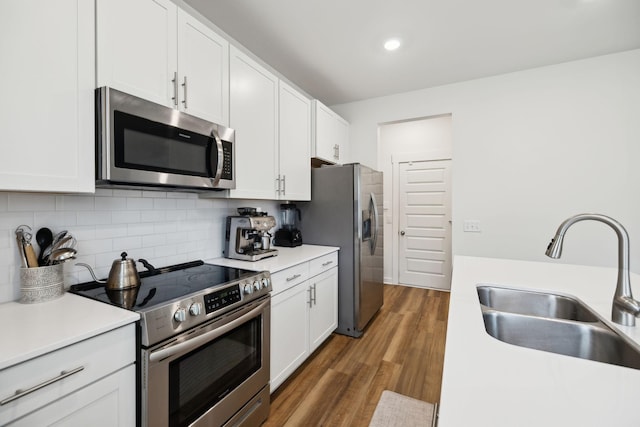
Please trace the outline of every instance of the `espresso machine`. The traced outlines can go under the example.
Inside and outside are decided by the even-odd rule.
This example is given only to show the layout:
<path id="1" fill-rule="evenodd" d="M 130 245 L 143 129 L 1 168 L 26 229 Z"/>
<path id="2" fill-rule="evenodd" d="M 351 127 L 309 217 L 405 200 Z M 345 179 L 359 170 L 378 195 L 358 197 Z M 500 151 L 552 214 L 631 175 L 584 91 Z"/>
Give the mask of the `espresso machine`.
<path id="1" fill-rule="evenodd" d="M 278 255 L 278 249 L 271 249 L 271 235 L 268 231 L 277 225 L 275 218 L 254 208 L 238 208 L 238 216 L 227 216 L 225 239 L 225 257 L 235 259 L 250 261 L 255 261 Z"/>
<path id="2" fill-rule="evenodd" d="M 291 203 L 280 204 L 281 223 L 283 227 L 276 231 L 274 239 L 274 245 L 285 247 L 294 247 L 302 245 L 302 237 L 301 232 L 299 229 L 298 223 L 301 219 L 301 210 Z"/>

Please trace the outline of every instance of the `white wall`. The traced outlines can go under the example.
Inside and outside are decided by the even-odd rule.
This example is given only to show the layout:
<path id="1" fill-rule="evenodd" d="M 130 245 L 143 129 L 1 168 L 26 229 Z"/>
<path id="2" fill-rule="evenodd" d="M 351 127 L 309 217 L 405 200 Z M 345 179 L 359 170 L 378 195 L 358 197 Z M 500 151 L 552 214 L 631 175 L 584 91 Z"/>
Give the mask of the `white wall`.
<path id="1" fill-rule="evenodd" d="M 395 272 L 393 272 L 393 242 L 397 235 L 393 227 L 393 212 L 399 208 L 393 202 L 396 189 L 393 184 L 393 163 L 397 164 L 399 159 L 426 160 L 452 158 L 452 124 L 450 115 L 400 122 L 389 123 L 380 125 L 378 131 L 378 164 L 377 168 L 383 172 L 384 210 L 384 277 L 385 283 L 394 283 Z"/>
<path id="2" fill-rule="evenodd" d="M 238 206 L 251 206 L 260 207 L 278 218 L 278 202 L 217 199 L 199 199 L 196 194 L 188 193 L 98 189 L 95 195 L 66 195 L 23 193 L 0 193 L 0 303 L 19 299 L 20 294 L 19 277 L 20 263 L 14 231 L 22 223 L 34 229 L 32 241 L 37 252 L 38 247 L 35 241 L 35 231 L 41 227 L 48 227 L 55 233 L 66 230 L 76 237 L 78 254 L 77 260 L 67 262 L 65 266 L 65 286 L 90 280 L 88 270 L 75 266 L 74 262 L 84 262 L 96 267 L 98 277 L 106 277 L 114 259 L 118 259 L 121 252 L 125 251 L 134 259 L 144 258 L 157 267 L 201 259 L 205 260 L 222 256 L 226 216 L 235 214 Z M 138 263 L 139 270 L 145 269 Z"/>
<path id="3" fill-rule="evenodd" d="M 632 242 L 631 268 L 640 272 L 640 205 L 639 201 L 640 175 L 637 165 L 640 159 L 640 50 L 610 55 L 342 105 L 332 107 L 350 122 L 351 160 L 378 165 L 377 150 L 370 150 L 377 140 L 378 124 L 451 113 L 453 124 L 453 253 L 457 254 L 545 261 L 544 250 L 559 223 L 567 217 L 580 212 L 597 212 L 615 217 L 627 227 Z M 614 233 L 603 224 L 582 222 L 575 225 L 567 235 L 562 262 L 614 266 L 616 262 L 616 241 Z M 461 227 L 463 219 L 481 220 L 482 233 L 463 233 Z"/>

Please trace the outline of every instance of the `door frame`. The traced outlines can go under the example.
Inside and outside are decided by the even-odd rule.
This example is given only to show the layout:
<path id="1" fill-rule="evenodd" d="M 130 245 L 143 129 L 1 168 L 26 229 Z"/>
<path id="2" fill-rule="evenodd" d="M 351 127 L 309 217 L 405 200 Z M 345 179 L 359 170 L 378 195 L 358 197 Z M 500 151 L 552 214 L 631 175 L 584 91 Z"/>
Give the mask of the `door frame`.
<path id="1" fill-rule="evenodd" d="M 429 161 L 446 160 L 451 160 L 451 205 L 452 219 L 453 217 L 453 168 L 454 164 L 450 149 L 444 148 L 417 152 L 397 153 L 391 156 L 392 166 L 392 179 L 393 197 L 392 202 L 393 206 L 392 225 L 392 254 L 396 254 L 392 258 L 392 277 L 393 283 L 399 284 L 399 262 L 398 258 L 399 244 L 399 226 L 400 196 L 399 167 L 400 163 Z M 451 242 L 451 256 L 453 261 L 453 242 Z M 453 232 L 451 238 L 453 240 Z"/>

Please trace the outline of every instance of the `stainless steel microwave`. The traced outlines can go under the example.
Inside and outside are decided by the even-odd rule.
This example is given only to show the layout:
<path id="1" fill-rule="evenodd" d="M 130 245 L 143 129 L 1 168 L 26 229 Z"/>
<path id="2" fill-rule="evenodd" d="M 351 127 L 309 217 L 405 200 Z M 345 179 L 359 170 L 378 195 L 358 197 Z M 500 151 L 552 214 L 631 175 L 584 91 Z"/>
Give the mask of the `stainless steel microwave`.
<path id="1" fill-rule="evenodd" d="M 96 89 L 96 124 L 97 128 L 96 151 L 96 187 L 110 187 L 164 189 L 182 189 L 186 191 L 201 191 L 231 189 L 235 188 L 235 134 L 234 130 L 146 100 L 106 87 Z"/>

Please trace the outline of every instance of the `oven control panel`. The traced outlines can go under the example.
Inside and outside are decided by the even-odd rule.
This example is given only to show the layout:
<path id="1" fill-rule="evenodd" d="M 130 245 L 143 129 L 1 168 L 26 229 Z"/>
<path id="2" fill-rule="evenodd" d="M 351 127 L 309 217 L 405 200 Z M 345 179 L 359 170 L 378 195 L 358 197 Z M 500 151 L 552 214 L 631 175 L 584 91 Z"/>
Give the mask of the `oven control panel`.
<path id="1" fill-rule="evenodd" d="M 205 313 L 208 314 L 241 301 L 241 292 L 239 284 L 237 284 L 230 287 L 204 295 Z"/>

